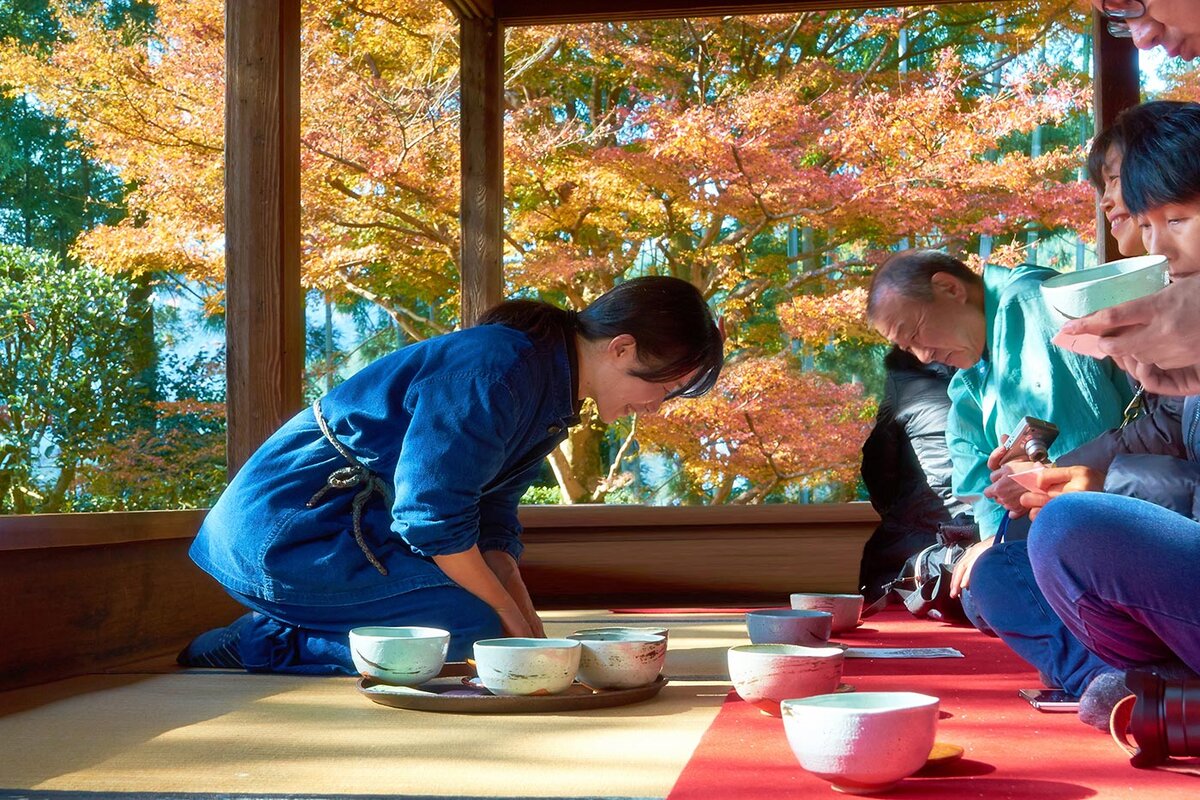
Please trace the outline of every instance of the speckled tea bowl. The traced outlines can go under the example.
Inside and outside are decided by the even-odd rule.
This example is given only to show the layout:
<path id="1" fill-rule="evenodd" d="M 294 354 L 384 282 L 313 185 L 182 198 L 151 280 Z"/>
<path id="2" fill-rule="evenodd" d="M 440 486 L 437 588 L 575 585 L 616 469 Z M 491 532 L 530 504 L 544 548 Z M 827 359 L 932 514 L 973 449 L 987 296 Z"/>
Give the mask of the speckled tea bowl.
<path id="1" fill-rule="evenodd" d="M 426 682 L 439 674 L 445 662 L 450 638 L 449 632 L 441 629 L 421 627 L 365 626 L 349 630 L 349 643 L 352 660 L 356 668 L 363 676 L 389 684 L 413 686 Z"/>
<path id="2" fill-rule="evenodd" d="M 727 655 L 730 678 L 739 696 L 772 716 L 780 716 L 780 703 L 784 700 L 834 692 L 839 684 L 842 674 L 844 651 L 836 647 L 812 647 L 784 644 L 760 644 L 756 645 L 741 645 L 730 648 Z"/>
<path id="3" fill-rule="evenodd" d="M 828 641 L 831 633 L 833 616 L 831 612 L 806 609 L 774 608 L 753 610 L 746 613 L 747 632 L 753 644 L 784 644 L 817 646 Z"/>
<path id="4" fill-rule="evenodd" d="M 575 631 L 574 634 L 611 633 L 630 633 L 640 635 L 660 635 L 665 639 L 669 639 L 669 629 L 664 627 L 642 626 L 604 626 L 602 627 L 586 628 Z"/>
<path id="5" fill-rule="evenodd" d="M 864 692 L 847 694 L 828 694 L 805 698 L 784 700 L 781 705 L 785 731 L 790 747 L 804 769 L 830 782 L 834 789 L 851 794 L 868 794 L 886 790 L 918 770 L 926 763 L 935 739 L 939 701 L 936 697 L 910 692 Z"/>
<path id="6" fill-rule="evenodd" d="M 1041 291 L 1047 303 L 1061 314 L 1069 318 L 1079 318 L 1111 306 L 1148 295 L 1166 286 L 1169 279 L 1167 259 L 1159 254 L 1122 259 L 1087 269 L 1052 276 L 1041 284 Z"/>
<path id="7" fill-rule="evenodd" d="M 667 645 L 663 635 L 636 633 L 625 631 L 595 632 L 582 631 L 571 635 L 567 638 L 579 641 L 582 648 L 578 673 L 578 680 L 595 689 L 626 689 L 647 685 L 655 681 L 661 672 L 665 659 Z"/>
<path id="8" fill-rule="evenodd" d="M 477 674 L 483 686 L 496 695 L 521 695 L 554 694 L 564 691 L 571 686 L 578 671 L 581 654 L 580 641 L 568 639 L 498 638 L 477 641 L 473 648 Z"/>
<path id="9" fill-rule="evenodd" d="M 852 630 L 861 624 L 861 613 L 863 605 L 863 596 L 858 594 L 815 593 L 795 593 L 790 595 L 790 604 L 793 609 L 802 609 L 824 611 L 832 613 L 832 632 L 837 633 Z"/>

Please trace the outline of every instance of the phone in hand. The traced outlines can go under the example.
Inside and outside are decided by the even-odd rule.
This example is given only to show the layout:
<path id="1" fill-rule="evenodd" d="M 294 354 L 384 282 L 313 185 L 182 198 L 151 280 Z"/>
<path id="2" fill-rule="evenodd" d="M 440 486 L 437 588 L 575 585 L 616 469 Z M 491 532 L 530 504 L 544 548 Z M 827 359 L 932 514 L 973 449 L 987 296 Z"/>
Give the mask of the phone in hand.
<path id="1" fill-rule="evenodd" d="M 1045 712 L 1077 712 L 1079 707 L 1079 700 L 1060 689 L 1021 689 L 1017 694 L 1029 702 L 1035 709 Z"/>

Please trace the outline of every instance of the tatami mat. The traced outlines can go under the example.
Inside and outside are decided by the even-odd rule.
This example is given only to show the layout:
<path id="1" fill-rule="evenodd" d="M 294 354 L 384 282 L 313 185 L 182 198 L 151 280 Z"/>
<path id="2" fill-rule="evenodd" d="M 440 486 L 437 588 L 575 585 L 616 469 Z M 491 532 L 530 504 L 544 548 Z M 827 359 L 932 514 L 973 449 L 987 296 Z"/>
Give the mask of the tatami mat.
<path id="1" fill-rule="evenodd" d="M 669 623 L 671 634 L 667 673 L 673 680 L 653 701 L 625 707 L 549 715 L 449 715 L 393 709 L 371 703 L 357 692 L 354 679 L 249 675 L 237 672 L 195 670 L 165 674 L 96 675 L 0 694 L 0 798 L 22 790 L 110 793 L 120 792 L 298 796 L 388 795 L 392 797 L 661 798 L 667 794 L 717 712 L 729 687 L 726 682 L 680 680 L 685 674 L 722 675 L 725 648 L 746 636 L 740 619 L 728 617 Z M 547 613 L 548 633 L 558 635 L 593 624 L 623 624 L 627 620 L 601 612 Z M 643 616 L 632 624 L 660 624 Z"/>

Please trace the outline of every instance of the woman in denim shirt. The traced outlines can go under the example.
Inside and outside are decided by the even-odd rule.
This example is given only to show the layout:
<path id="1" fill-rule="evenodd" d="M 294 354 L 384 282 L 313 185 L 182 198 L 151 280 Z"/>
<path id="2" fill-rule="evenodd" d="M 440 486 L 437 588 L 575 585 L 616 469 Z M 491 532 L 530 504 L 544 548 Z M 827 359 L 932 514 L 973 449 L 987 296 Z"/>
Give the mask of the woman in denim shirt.
<path id="1" fill-rule="evenodd" d="M 700 396 L 716 382 L 722 362 L 722 336 L 700 293 L 684 280 L 653 276 L 623 282 L 578 313 L 531 301 L 508 301 L 489 311 L 476 327 L 417 343 L 373 362 L 286 423 L 246 462 L 207 516 L 190 551 L 192 559 L 250 611 L 230 626 L 201 634 L 179 657 L 186 666 L 242 666 L 251 671 L 354 674 L 346 634 L 359 625 L 428 625 L 451 631 L 450 659 L 465 659 L 474 641 L 486 637 L 545 635 L 517 566 L 522 549 L 517 507 L 547 456 L 579 421 L 581 399 L 591 397 L 603 422 L 634 412 L 654 412 L 667 398 Z"/>

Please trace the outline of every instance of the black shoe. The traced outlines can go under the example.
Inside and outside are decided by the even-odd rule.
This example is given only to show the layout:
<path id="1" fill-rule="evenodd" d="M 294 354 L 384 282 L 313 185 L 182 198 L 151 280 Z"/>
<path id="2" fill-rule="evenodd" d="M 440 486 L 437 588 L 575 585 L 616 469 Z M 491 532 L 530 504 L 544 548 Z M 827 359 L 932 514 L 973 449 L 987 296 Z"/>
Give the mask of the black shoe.
<path id="1" fill-rule="evenodd" d="M 177 663 L 189 667 L 240 669 L 244 668 L 240 655 L 239 643 L 243 626 L 253 617 L 253 612 L 249 612 L 227 626 L 213 629 L 199 635 L 177 656 Z"/>

